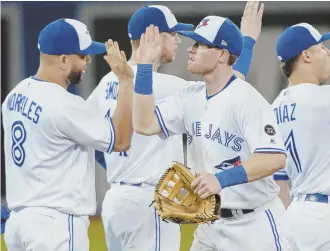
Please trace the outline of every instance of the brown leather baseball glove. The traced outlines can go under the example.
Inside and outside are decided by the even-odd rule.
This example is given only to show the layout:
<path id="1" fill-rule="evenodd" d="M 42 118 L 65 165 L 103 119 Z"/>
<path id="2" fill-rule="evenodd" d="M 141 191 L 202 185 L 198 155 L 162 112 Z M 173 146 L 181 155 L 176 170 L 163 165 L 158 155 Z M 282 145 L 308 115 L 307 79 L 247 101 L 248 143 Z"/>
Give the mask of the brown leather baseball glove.
<path id="1" fill-rule="evenodd" d="M 156 187 L 154 195 L 156 209 L 157 213 L 162 219 L 179 224 L 194 224 L 199 223 L 212 222 L 220 218 L 220 214 L 221 200 L 219 195 L 213 195 L 205 199 L 202 199 L 191 190 L 191 182 L 197 177 L 189 171 L 184 165 L 178 162 L 174 162 L 170 168 L 163 174 Z"/>

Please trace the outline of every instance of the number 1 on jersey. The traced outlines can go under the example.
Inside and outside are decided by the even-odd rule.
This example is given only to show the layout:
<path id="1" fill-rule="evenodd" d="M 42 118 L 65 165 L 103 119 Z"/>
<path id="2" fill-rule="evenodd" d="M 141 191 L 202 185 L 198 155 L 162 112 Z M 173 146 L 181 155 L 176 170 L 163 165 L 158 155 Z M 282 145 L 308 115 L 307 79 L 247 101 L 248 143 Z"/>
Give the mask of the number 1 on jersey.
<path id="1" fill-rule="evenodd" d="M 301 163 L 300 160 L 296 146 L 296 145 L 294 137 L 293 130 L 291 130 L 285 142 L 285 145 L 286 149 L 290 154 L 294 162 L 298 173 L 302 173 Z"/>

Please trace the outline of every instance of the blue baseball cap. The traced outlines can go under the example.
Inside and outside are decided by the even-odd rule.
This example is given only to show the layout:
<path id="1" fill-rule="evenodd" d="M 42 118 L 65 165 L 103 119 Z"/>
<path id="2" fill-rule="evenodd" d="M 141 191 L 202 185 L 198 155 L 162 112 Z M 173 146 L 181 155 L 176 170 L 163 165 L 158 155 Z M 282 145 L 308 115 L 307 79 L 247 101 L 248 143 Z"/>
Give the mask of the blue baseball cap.
<path id="1" fill-rule="evenodd" d="M 49 24 L 40 32 L 38 40 L 38 47 L 40 51 L 45 54 L 52 55 L 61 55 L 78 54 L 87 55 L 102 54 L 106 52 L 106 48 L 104 43 L 94 42 L 92 40 L 86 25 L 79 21 L 72 19 L 59 19 Z"/>
<path id="2" fill-rule="evenodd" d="M 299 23 L 301 24 L 294 25 L 284 30 L 281 34 L 277 40 L 276 49 L 277 57 L 281 62 L 285 62 L 295 57 L 305 50 L 309 48 L 314 45 L 318 44 L 330 39 L 330 32 L 322 35 L 311 25 L 307 23 Z"/>
<path id="3" fill-rule="evenodd" d="M 179 33 L 194 40 L 206 45 L 213 46 L 217 47 L 221 49 L 226 49 L 231 54 L 240 56 L 243 46 L 243 37 L 239 29 L 230 19 L 217 16 L 208 16 L 201 20 L 201 21 L 194 31 L 183 31 Z"/>
<path id="4" fill-rule="evenodd" d="M 190 24 L 182 23 L 178 23 L 174 15 L 168 7 L 160 5 L 148 5 L 150 6 L 145 6 L 137 10 L 132 16 L 129 21 L 128 26 L 128 34 L 131 40 L 136 40 L 140 39 L 141 35 L 146 31 L 146 28 L 152 24 L 158 27 L 160 32 L 173 32 L 184 31 L 193 29 L 194 25 Z"/>

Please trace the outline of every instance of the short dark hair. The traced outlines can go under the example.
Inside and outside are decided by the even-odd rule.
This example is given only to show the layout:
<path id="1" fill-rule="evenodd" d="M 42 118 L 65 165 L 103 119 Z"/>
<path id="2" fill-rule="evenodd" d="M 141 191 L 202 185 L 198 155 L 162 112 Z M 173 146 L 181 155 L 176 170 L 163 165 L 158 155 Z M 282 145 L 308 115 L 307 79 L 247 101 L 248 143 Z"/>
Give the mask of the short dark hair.
<path id="1" fill-rule="evenodd" d="M 236 61 L 238 57 L 237 55 L 232 54 L 228 52 L 229 53 L 229 57 L 228 62 L 227 61 L 228 66 L 232 66 Z M 214 47 L 219 50 L 224 50 L 218 47 Z"/>
<path id="2" fill-rule="evenodd" d="M 293 58 L 292 58 L 285 62 L 281 63 L 280 68 L 282 73 L 285 77 L 289 78 L 294 70 L 295 66 L 296 63 L 300 55 L 298 55 Z"/>
<path id="3" fill-rule="evenodd" d="M 140 39 L 136 40 L 131 40 L 131 45 L 133 50 L 137 50 L 139 48 L 140 44 Z"/>
<path id="4" fill-rule="evenodd" d="M 228 65 L 231 66 L 235 63 L 238 57 L 237 55 L 231 54 L 229 56 Z"/>

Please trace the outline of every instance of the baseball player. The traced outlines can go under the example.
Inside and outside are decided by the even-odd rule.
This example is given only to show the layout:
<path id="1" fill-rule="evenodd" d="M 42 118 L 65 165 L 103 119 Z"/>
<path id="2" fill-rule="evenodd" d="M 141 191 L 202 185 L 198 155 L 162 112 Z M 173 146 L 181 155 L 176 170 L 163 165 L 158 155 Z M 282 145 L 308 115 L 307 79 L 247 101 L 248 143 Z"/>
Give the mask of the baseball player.
<path id="1" fill-rule="evenodd" d="M 282 189 L 288 190 L 288 178 L 292 183 L 291 192 L 292 202 L 288 208 L 284 218 L 289 231 L 290 238 L 294 250 L 307 251 L 321 251 L 330 250 L 330 216 L 329 211 L 330 207 L 330 187 L 329 183 L 330 173 L 330 153 L 328 148 L 330 132 L 329 114 L 330 110 L 330 86 L 321 84 L 330 78 L 330 51 L 323 42 L 330 39 L 330 32 L 322 35 L 311 25 L 306 23 L 299 23 L 288 28 L 278 37 L 276 51 L 281 64 L 281 70 L 284 76 L 288 78 L 289 84 L 287 88 L 282 91 L 272 104 L 288 155 L 286 168 L 275 174 L 274 178 L 278 181 Z"/>
<path id="2" fill-rule="evenodd" d="M 7 202 L 11 213 L 6 225 L 5 240 L 9 251 L 29 250 L 42 251 L 58 251 L 89 250 L 88 232 L 89 216 L 94 214 L 96 209 L 95 188 L 95 169 L 94 148 L 104 152 L 123 151 L 129 147 L 132 131 L 131 110 L 133 90 L 133 73 L 127 64 L 124 53 L 119 51 L 118 45 L 110 40 L 105 44 L 92 41 L 86 25 L 74 19 L 59 19 L 46 26 L 39 35 L 38 46 L 40 53 L 40 65 L 36 75 L 22 80 L 8 95 L 2 105 L 5 153 Z M 119 90 L 122 94 L 113 117 L 106 116 L 90 106 L 81 97 L 70 94 L 66 89 L 68 85 L 80 83 L 90 60 L 89 55 L 106 53 L 105 59 L 115 71 L 118 66 L 128 70 L 120 79 Z"/>
<path id="3" fill-rule="evenodd" d="M 133 133 L 131 147 L 129 151 L 119 153 L 105 154 L 105 158 L 107 166 L 107 180 L 112 187 L 107 192 L 102 207 L 102 217 L 108 249 L 113 250 L 155 250 L 172 251 L 179 250 L 180 244 L 180 229 L 178 225 L 161 221 L 155 211 L 154 207 L 150 207 L 153 197 L 154 187 L 165 170 L 169 167 L 173 160 L 183 161 L 182 135 L 176 135 L 165 140 L 161 140 L 157 135 L 148 137 Z M 158 61 L 153 64 L 153 70 L 155 102 L 159 104 L 166 101 L 171 96 L 179 94 L 182 89 L 187 87 L 188 83 L 182 79 L 174 76 L 157 72 L 159 65 L 175 61 L 176 50 L 180 43 L 177 31 L 192 29 L 193 25 L 178 23 L 172 13 L 167 7 L 160 5 L 150 5 L 137 10 L 132 16 L 128 25 L 128 31 L 132 46 L 132 55 L 129 61 L 135 73 L 136 70 L 137 51 L 142 34 L 151 23 L 160 27 L 162 46 L 162 53 Z M 103 110 L 104 113 L 115 108 L 117 103 L 117 94 L 118 82 L 116 74 L 112 72 L 103 77 L 100 83 L 88 99 L 90 103 Z M 252 48 L 260 33 L 261 23 L 256 23 L 252 11 L 254 5 L 249 2 L 246 7 L 242 24 L 242 28 L 250 41 L 247 45 L 245 53 L 246 57 L 237 67 L 237 74 L 246 75 L 251 62 Z"/>
<path id="4" fill-rule="evenodd" d="M 179 250 L 180 244 L 180 225 L 163 223 L 156 214 L 154 207 L 149 206 L 153 200 L 154 187 L 164 171 L 175 158 L 183 161 L 183 148 L 182 135 L 178 135 L 168 140 L 162 141 L 158 136 L 148 137 L 133 133 L 130 151 L 108 154 L 104 156 L 107 167 L 107 180 L 111 187 L 106 194 L 102 206 L 102 217 L 108 249 L 112 251 L 129 250 Z M 129 61 L 132 69 L 136 73 L 136 54 L 141 35 L 149 24 L 153 23 L 161 26 L 161 35 L 164 49 L 159 61 L 154 64 L 155 92 L 157 103 L 164 102 L 169 96 L 177 94 L 186 85 L 183 79 L 170 75 L 156 72 L 160 65 L 174 61 L 177 48 L 181 41 L 177 34 L 178 30 L 191 30 L 194 26 L 190 24 L 178 23 L 174 15 L 167 7 L 160 5 L 150 5 L 138 9 L 132 16 L 128 24 L 128 31 L 132 46 L 132 55 Z M 110 115 L 116 107 L 118 99 L 118 78 L 113 71 L 104 76 L 87 101 L 99 109 L 105 114 L 110 109 Z"/>
<path id="5" fill-rule="evenodd" d="M 133 102 L 133 127 L 136 132 L 146 135 L 158 134 L 166 138 L 172 135 L 187 132 L 190 138 L 189 146 L 194 149 L 196 165 L 193 170 L 199 174 L 192 184 L 192 189 L 203 199 L 212 194 L 220 193 L 222 200 L 221 219 L 211 225 L 203 224 L 196 229 L 191 250 L 258 250 L 286 250 L 278 222 L 285 209 L 281 201 L 277 196 L 279 189 L 271 175 L 285 166 L 286 152 L 276 124 L 275 117 L 269 104 L 250 84 L 236 77 L 231 67 L 242 51 L 243 39 L 238 27 L 227 18 L 207 15 L 193 31 L 180 33 L 196 41 L 189 49 L 188 71 L 202 76 L 204 80 L 185 89 L 179 96 L 171 98 L 165 102 L 155 105 L 153 94 L 153 78 L 151 64 L 156 61 L 161 53 L 160 39 L 158 27 L 150 26 L 141 38 Z"/>

